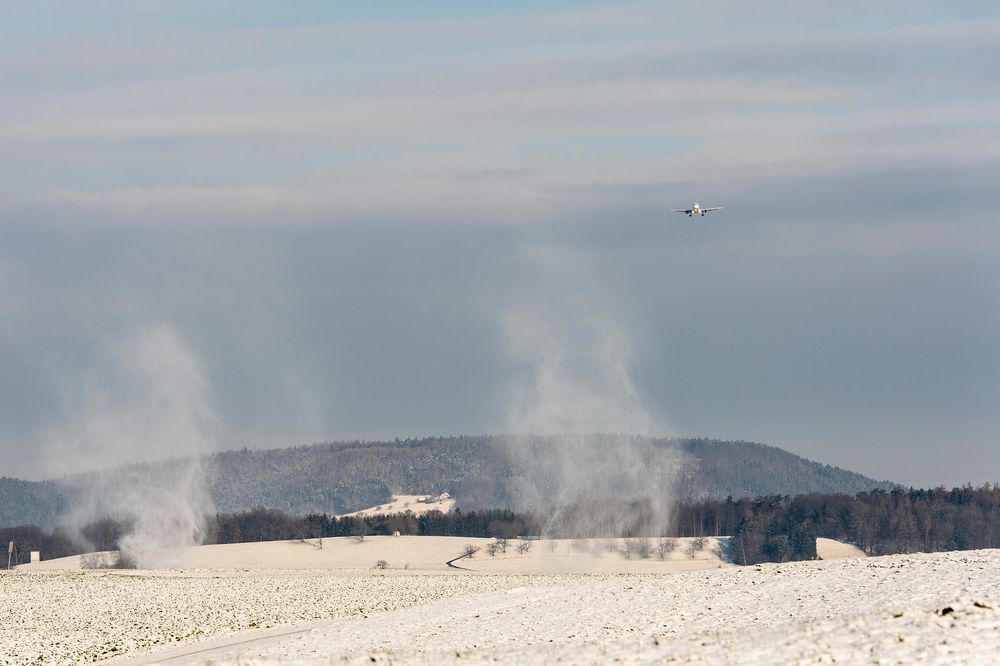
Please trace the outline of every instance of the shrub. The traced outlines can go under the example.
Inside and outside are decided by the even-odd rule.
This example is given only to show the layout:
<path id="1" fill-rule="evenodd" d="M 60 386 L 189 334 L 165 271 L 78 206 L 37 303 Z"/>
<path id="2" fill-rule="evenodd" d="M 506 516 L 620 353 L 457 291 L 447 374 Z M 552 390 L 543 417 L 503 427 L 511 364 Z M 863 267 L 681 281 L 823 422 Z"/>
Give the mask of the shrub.
<path id="1" fill-rule="evenodd" d="M 666 558 L 667 555 L 675 550 L 677 546 L 677 538 L 665 537 L 658 540 L 656 550 L 658 558 L 662 560 Z"/>

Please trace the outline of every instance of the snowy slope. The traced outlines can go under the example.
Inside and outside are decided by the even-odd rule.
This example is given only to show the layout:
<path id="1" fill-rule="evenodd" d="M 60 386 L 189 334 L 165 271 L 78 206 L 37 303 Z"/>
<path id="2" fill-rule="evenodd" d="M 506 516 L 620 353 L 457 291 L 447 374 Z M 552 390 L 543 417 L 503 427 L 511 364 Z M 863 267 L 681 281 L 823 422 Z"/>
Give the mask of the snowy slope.
<path id="1" fill-rule="evenodd" d="M 78 663 L 126 653 L 125 664 L 157 663 L 171 656 L 175 663 L 244 663 L 266 662 L 339 663 L 544 663 L 561 660 L 571 663 L 651 663 L 669 660 L 698 663 L 908 663 L 921 659 L 934 663 L 992 663 L 1000 650 L 1000 549 L 723 568 L 659 575 L 531 574 L 228 570 L 18 572 L 0 573 L 0 598 L 16 601 L 0 609 L 0 652 L 8 663 Z M 247 631 L 267 628 L 286 634 L 263 638 Z"/>
<path id="2" fill-rule="evenodd" d="M 214 661 L 245 663 L 336 658 L 359 663 L 540 663 L 606 663 L 614 659 L 632 663 L 660 663 L 666 659 L 697 663 L 910 663 L 920 660 L 943 663 L 993 663 L 1000 651 L 1000 550 L 770 565 L 648 577 L 625 576 L 608 580 L 586 580 L 539 590 L 526 588 L 433 603 L 363 619 L 341 620 L 299 636 L 210 655 Z"/>

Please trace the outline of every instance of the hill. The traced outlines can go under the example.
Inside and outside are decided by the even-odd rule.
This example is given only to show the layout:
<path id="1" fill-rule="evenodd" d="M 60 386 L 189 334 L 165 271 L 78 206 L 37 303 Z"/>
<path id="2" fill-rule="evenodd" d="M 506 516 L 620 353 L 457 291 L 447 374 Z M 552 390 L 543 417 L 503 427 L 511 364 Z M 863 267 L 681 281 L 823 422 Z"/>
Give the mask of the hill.
<path id="1" fill-rule="evenodd" d="M 75 496 L 74 490 L 65 483 L 58 481 L 44 481 L 36 482 L 0 476 L 0 527 L 20 525 L 36 525 L 48 528 L 55 524 L 59 516 L 66 515 L 69 511 Z"/>
<path id="2" fill-rule="evenodd" d="M 601 475 L 620 475 L 605 487 L 626 488 L 653 472 L 671 480 L 669 486 L 659 486 L 656 492 L 669 492 L 678 500 L 809 493 L 853 493 L 893 484 L 808 460 L 775 447 L 755 443 L 696 439 L 661 439 L 597 435 L 584 438 L 525 436 L 465 436 L 384 441 L 327 443 L 268 450 L 241 449 L 208 455 L 204 459 L 210 494 L 218 512 L 237 512 L 261 506 L 294 514 L 319 513 L 340 514 L 388 502 L 393 494 L 450 492 L 463 510 L 500 507 L 523 509 L 528 493 L 538 501 L 550 503 L 557 500 L 560 470 L 584 455 L 602 454 L 606 459 L 593 463 Z M 82 494 L 81 488 L 95 485 L 93 474 L 36 482 L 0 477 L 0 527 L 27 523 L 53 527 Z M 147 465 L 133 465 L 104 473 L 120 477 L 125 469 L 131 474 L 170 475 L 180 463 L 172 461 Z M 627 450 L 628 460 L 615 458 L 623 447 Z"/>

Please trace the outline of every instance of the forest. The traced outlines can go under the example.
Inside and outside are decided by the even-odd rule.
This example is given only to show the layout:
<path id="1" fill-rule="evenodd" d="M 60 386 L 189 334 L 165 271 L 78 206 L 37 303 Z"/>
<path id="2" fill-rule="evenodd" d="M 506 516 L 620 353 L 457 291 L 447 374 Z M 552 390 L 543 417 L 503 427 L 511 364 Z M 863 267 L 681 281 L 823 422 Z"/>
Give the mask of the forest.
<path id="1" fill-rule="evenodd" d="M 865 491 L 852 496 L 842 494 L 768 495 L 751 498 L 675 502 L 657 512 L 648 501 L 610 501 L 579 503 L 550 512 L 518 512 L 502 509 L 366 516 L 359 517 L 312 514 L 302 517 L 267 509 L 215 514 L 206 518 L 206 543 L 230 543 L 278 540 L 401 534 L 410 535 L 510 538 L 518 537 L 587 538 L 603 537 L 628 538 L 731 536 L 729 559 L 742 565 L 816 558 L 816 537 L 827 537 L 857 545 L 870 555 L 989 548 L 1000 547 L 1000 484 L 973 487 Z M 90 523 L 74 534 L 62 527 L 47 531 L 35 525 L 0 529 L 0 543 L 15 541 L 14 564 L 27 562 L 30 550 L 40 550 L 46 560 L 90 551 L 117 550 L 120 538 L 130 530 L 126 522 L 107 519 Z"/>
<path id="2" fill-rule="evenodd" d="M 645 471 L 662 470 L 665 480 L 659 487 L 670 487 L 673 497 L 684 500 L 803 493 L 854 493 L 875 488 L 891 489 L 893 484 L 808 460 L 774 447 L 749 442 L 688 439 L 617 438 L 593 434 L 583 438 L 487 435 L 386 441 L 340 442 L 266 450 L 242 449 L 206 455 L 201 462 L 214 511 L 245 512 L 261 506 L 299 516 L 324 513 L 343 514 L 387 502 L 393 494 L 438 494 L 446 491 L 461 499 L 463 510 L 509 507 L 519 510 L 556 501 L 561 461 L 572 459 L 574 447 L 582 447 L 584 456 L 597 449 L 614 451 L 624 444 Z M 49 529 L 63 521 L 73 507 L 93 499 L 94 488 L 109 492 L 124 482 L 140 486 L 170 478 L 185 461 L 165 461 L 132 465 L 38 482 L 0 477 L 0 527 L 33 524 Z M 607 479 L 609 487 L 631 488 L 631 469 L 623 468 L 618 479 Z M 609 464 L 605 471 L 614 476 L 618 466 Z"/>

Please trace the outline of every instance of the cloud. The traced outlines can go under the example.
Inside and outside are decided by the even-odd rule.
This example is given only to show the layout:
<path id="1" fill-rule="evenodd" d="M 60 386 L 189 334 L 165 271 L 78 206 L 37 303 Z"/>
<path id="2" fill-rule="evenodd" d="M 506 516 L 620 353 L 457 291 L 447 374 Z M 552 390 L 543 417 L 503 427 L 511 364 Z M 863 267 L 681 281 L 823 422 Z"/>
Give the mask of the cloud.
<path id="1" fill-rule="evenodd" d="M 528 209 L 575 214 L 574 200 L 560 197 L 567 190 L 667 182 L 702 183 L 710 189 L 793 175 L 825 178 L 848 172 L 940 163 L 958 166 L 996 161 L 998 99 L 983 63 L 995 60 L 1000 23 L 975 11 L 936 12 L 899 2 L 872 10 L 855 4 L 865 22 L 843 21 L 838 10 L 772 2 L 773 16 L 731 2 L 725 22 L 707 21 L 707 10 L 674 3 L 635 3 L 613 7 L 545 9 L 524 14 L 390 20 L 381 17 L 313 25 L 193 26 L 180 20 L 190 8 L 158 9 L 181 22 L 171 30 L 139 25 L 134 30 L 103 33 L 96 26 L 10 41 L 0 52 L 6 97 L 0 116 L 0 145 L 9 157 L 0 169 L 2 205 L 46 198 L 67 209 L 135 215 L 196 211 L 250 215 L 255 205 L 268 214 L 377 216 L 415 211 L 424 217 L 465 217 L 491 210 L 524 220 Z M 525 173 L 518 183 L 470 185 L 467 173 Z"/>
<path id="2" fill-rule="evenodd" d="M 163 114 L 141 113 L 53 118 L 27 121 L 0 131 L 0 138 L 9 141 L 93 141 L 97 140 L 171 137 L 201 140 L 207 137 L 305 137 L 354 139 L 374 135 L 383 138 L 417 132 L 421 139 L 442 138 L 458 130 L 470 132 L 490 129 L 524 134 L 525 122 L 531 122 L 529 133 L 536 134 L 569 124 L 607 122 L 606 114 L 614 114 L 619 120 L 644 118 L 648 121 L 679 114 L 693 115 L 718 106 L 782 107 L 791 104 L 817 104 L 845 98 L 848 92 L 827 87 L 795 88 L 773 84 L 748 84 L 735 81 L 691 82 L 681 79 L 652 82 L 619 81 L 470 95 L 434 95 L 354 101 L 322 101 L 311 111 L 288 109 L 278 112 L 177 113 Z"/>
<path id="3" fill-rule="evenodd" d="M 254 17 L 230 4 L 161 3 L 152 10 L 112 4 L 70 12 L 21 28 L 17 17 L 0 27 L 0 152 L 0 356 L 5 462 L 23 455 L 59 402 L 50 384 L 79 386 L 106 343 L 150 321 L 170 321 L 211 374 L 223 445 L 300 443 L 311 438 L 500 430 L 519 412 L 527 423 L 587 423 L 597 394 L 607 393 L 634 422 L 664 410 L 679 432 L 759 438 L 864 471 L 867 447 L 898 454 L 937 447 L 946 423 L 957 423 L 953 439 L 981 440 L 991 418 L 982 396 L 995 396 L 996 277 L 1000 91 L 994 84 L 1000 29 L 993 3 L 900 1 L 826 4 L 774 0 L 762 3 L 629 3 L 593 8 L 548 6 L 523 10 L 469 3 L 443 17 L 421 2 L 404 21 L 375 6 L 358 7 L 348 22 L 338 12 Z M 503 400 L 508 385 L 588 406 L 549 419 Z M 696 200 L 727 205 L 720 216 L 694 221 L 664 212 Z M 524 246 L 550 248 L 540 261 L 565 267 L 546 271 L 525 261 Z M 596 350 L 590 359 L 563 344 L 576 330 L 565 321 L 580 321 L 581 346 Z M 588 300 L 607 312 L 611 323 L 578 312 Z M 891 433 L 904 412 L 907 437 Z"/>
<path id="4" fill-rule="evenodd" d="M 55 191 L 42 205 L 43 209 L 70 212 L 85 219 L 109 222 L 126 222 L 133 225 L 162 224 L 183 227 L 189 222 L 199 225 L 207 222 L 221 226 L 262 224 L 281 227 L 294 227 L 303 224 L 355 224 L 373 220 L 397 223 L 401 215 L 410 220 L 424 220 L 442 224 L 458 224 L 464 216 L 489 214 L 491 219 L 512 222 L 532 217 L 532 202 L 542 198 L 536 189 L 479 179 L 456 189 L 455 177 L 430 180 L 409 178 L 394 182 L 331 183 L 325 186 L 301 187 L 162 188 L 152 189 L 133 189 L 98 192 Z"/>

